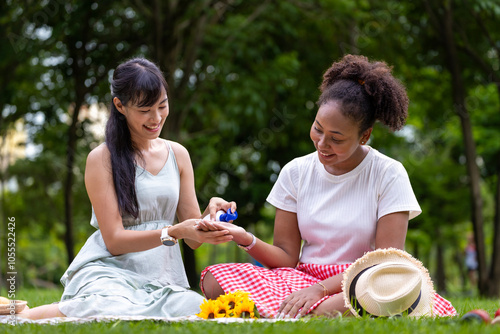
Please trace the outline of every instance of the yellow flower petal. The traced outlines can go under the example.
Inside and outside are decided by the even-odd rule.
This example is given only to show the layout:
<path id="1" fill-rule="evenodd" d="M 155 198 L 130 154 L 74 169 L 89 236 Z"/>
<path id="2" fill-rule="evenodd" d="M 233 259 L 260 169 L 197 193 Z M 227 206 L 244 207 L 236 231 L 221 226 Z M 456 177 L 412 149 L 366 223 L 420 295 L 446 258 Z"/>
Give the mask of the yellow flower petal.
<path id="1" fill-rule="evenodd" d="M 255 306 L 254 302 L 247 297 L 245 297 L 240 300 L 240 301 L 236 306 L 234 312 L 239 316 L 237 317 L 248 318 L 256 318 L 254 310 L 255 310 Z"/>
<path id="2" fill-rule="evenodd" d="M 196 315 L 204 319 L 209 319 L 227 317 L 238 317 L 251 318 L 255 319 L 259 317 L 255 313 L 255 304 L 250 298 L 248 292 L 238 290 L 234 293 L 230 292 L 220 296 L 215 300 L 205 300 L 200 307 L 201 312 Z"/>
<path id="3" fill-rule="evenodd" d="M 217 301 L 209 300 L 205 300 L 200 306 L 200 308 L 201 312 L 197 314 L 196 315 L 201 318 L 206 319 L 211 319 L 224 317 L 225 316 L 224 312 L 222 315 L 219 311 L 220 311 L 219 303 Z"/>

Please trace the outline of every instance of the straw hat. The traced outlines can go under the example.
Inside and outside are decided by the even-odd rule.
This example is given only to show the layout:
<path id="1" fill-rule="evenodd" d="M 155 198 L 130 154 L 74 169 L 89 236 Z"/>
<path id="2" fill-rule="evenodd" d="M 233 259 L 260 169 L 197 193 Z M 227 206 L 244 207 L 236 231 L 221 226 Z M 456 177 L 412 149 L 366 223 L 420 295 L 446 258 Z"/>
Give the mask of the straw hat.
<path id="1" fill-rule="evenodd" d="M 367 253 L 356 261 L 344 272 L 342 286 L 345 305 L 355 316 L 369 315 L 377 317 L 382 317 L 406 314 L 412 317 L 427 316 L 432 316 L 432 307 L 435 293 L 432 281 L 426 268 L 416 259 L 406 252 L 393 248 L 379 249 Z"/>

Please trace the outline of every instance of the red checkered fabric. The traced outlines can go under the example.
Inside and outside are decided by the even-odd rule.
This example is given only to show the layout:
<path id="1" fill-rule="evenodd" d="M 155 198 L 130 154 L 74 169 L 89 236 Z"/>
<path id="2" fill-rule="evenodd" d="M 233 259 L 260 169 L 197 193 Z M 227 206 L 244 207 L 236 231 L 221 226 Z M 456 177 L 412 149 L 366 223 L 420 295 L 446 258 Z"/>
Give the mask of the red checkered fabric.
<path id="1" fill-rule="evenodd" d="M 249 292 L 251 297 L 255 304 L 260 315 L 267 318 L 275 318 L 280 305 L 287 296 L 296 291 L 310 286 L 318 282 L 343 272 L 350 266 L 350 264 L 340 265 L 328 265 L 300 264 L 295 268 L 282 268 L 268 269 L 260 267 L 247 263 L 228 263 L 226 264 L 220 264 L 207 267 L 201 274 L 202 281 L 207 271 L 210 271 L 225 292 L 234 292 L 238 290 Z M 434 313 L 438 316 L 455 316 L 457 313 L 451 303 L 437 294 L 435 294 L 434 307 Z M 332 296 L 326 296 L 320 300 L 309 309 L 308 313 L 315 309 L 319 304 Z M 204 294 L 203 285 L 200 285 Z"/>

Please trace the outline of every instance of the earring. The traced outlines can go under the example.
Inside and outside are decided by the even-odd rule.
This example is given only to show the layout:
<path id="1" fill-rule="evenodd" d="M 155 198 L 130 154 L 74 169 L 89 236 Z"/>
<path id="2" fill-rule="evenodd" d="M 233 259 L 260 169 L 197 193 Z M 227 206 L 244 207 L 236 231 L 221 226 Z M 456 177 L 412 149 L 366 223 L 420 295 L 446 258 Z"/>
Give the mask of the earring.
<path id="1" fill-rule="evenodd" d="M 362 146 L 365 142 L 363 141 L 361 142 Z"/>

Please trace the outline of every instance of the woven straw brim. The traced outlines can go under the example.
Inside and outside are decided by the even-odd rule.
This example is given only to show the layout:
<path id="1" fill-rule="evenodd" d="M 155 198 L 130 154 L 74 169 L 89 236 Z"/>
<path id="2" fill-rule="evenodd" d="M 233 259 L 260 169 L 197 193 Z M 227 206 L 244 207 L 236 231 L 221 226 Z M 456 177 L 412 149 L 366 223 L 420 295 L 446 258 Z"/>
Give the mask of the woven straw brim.
<path id="1" fill-rule="evenodd" d="M 352 314 L 358 317 L 360 316 L 351 304 L 349 288 L 353 279 L 363 270 L 374 265 L 385 262 L 393 262 L 404 263 L 412 265 L 419 269 L 422 275 L 421 298 L 418 306 L 408 315 L 412 317 L 429 316 L 433 316 L 433 307 L 435 291 L 428 271 L 419 260 L 416 259 L 406 252 L 395 248 L 388 248 L 386 249 L 379 249 L 367 253 L 352 264 L 343 274 L 342 288 L 345 307 L 349 309 Z"/>

